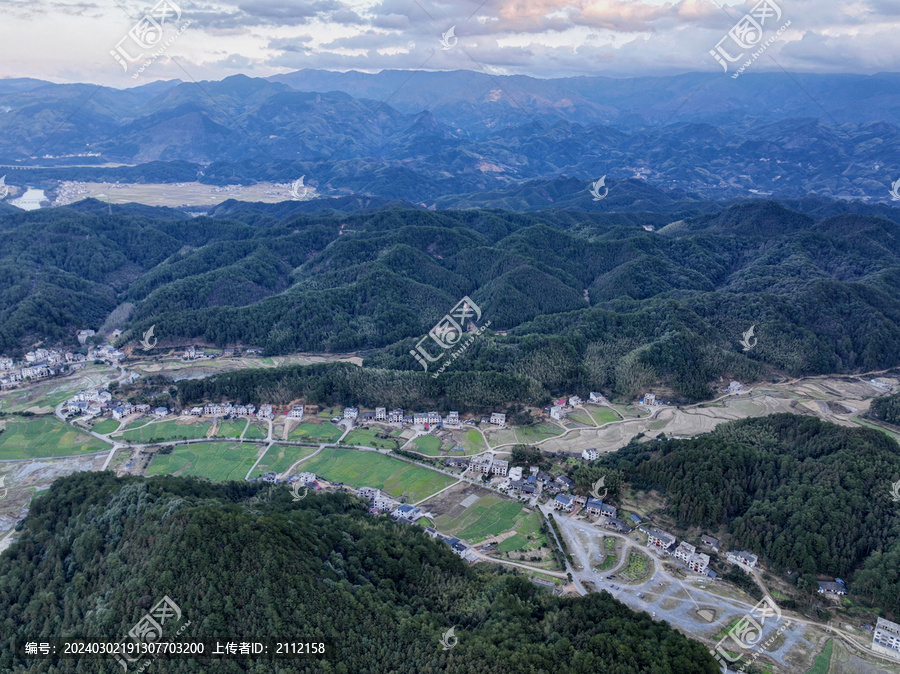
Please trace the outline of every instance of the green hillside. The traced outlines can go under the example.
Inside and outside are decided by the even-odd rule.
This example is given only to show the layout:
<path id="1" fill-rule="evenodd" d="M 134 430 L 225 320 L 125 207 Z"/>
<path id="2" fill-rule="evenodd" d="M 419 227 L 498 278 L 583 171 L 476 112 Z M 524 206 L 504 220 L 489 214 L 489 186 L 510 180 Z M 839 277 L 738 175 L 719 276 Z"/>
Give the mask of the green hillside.
<path id="1" fill-rule="evenodd" d="M 528 671 L 591 674 L 600 670 L 626 674 L 652 671 L 713 674 L 719 670 L 706 648 L 644 614 L 636 614 L 604 592 L 583 598 L 558 598 L 508 571 L 467 567 L 445 544 L 428 538 L 420 528 L 368 516 L 362 503 L 346 494 L 312 495 L 295 503 L 287 489 L 242 483 L 214 484 L 182 478 L 118 479 L 103 472 L 66 477 L 33 503 L 18 542 L 0 556 L 0 670 L 12 673 L 106 673 L 119 668 L 112 660 L 21 660 L 12 642 L 47 635 L 68 635 L 119 640 L 161 597 L 169 596 L 182 611 L 186 638 L 317 637 L 332 640 L 336 655 L 324 661 L 168 660 L 151 666 L 171 674 L 231 672 L 416 674 L 429 671 L 465 674 L 517 674 Z M 442 650 L 441 635 L 453 626 L 459 643 L 451 650 Z"/>

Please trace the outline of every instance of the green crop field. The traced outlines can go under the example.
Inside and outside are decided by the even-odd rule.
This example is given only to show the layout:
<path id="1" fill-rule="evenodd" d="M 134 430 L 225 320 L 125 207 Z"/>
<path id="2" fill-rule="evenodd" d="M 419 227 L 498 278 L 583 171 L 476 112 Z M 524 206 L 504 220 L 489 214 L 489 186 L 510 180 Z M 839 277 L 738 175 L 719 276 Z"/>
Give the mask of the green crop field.
<path id="1" fill-rule="evenodd" d="M 607 407 L 590 407 L 590 413 L 596 422 L 596 423 L 601 425 L 604 424 L 619 420 L 620 418 L 614 411 Z"/>
<path id="2" fill-rule="evenodd" d="M 453 479 L 445 475 L 374 452 L 331 448 L 326 448 L 321 454 L 303 464 L 304 471 L 312 472 L 332 482 L 341 482 L 357 488 L 367 486 L 381 489 L 396 497 L 407 491 L 409 502 L 417 502 L 452 484 Z"/>
<path id="3" fill-rule="evenodd" d="M 463 437 L 460 441 L 460 445 L 464 448 L 466 455 L 482 452 L 488 449 L 488 448 L 480 432 L 475 429 L 471 429 L 466 431 Z"/>
<path id="4" fill-rule="evenodd" d="M 580 423 L 585 425 L 592 426 L 594 425 L 594 422 L 585 410 L 579 409 L 570 414 L 569 419 Z"/>
<path id="5" fill-rule="evenodd" d="M 563 434 L 563 430 L 557 426 L 547 423 L 542 423 L 534 426 L 517 428 L 515 432 L 520 443 L 527 444 L 532 443 Z"/>
<path id="6" fill-rule="evenodd" d="M 346 444 L 350 445 L 371 447 L 381 449 L 395 449 L 399 448 L 401 443 L 397 440 L 389 436 L 387 438 L 378 436 L 389 435 L 382 430 L 372 429 L 365 430 L 359 429 L 350 432 L 344 440 Z"/>
<path id="7" fill-rule="evenodd" d="M 210 422 L 200 422 L 186 423 L 175 419 L 145 425 L 135 428 L 129 428 L 123 434 L 124 439 L 129 442 L 144 443 L 162 441 L 205 438 L 212 425 Z"/>
<path id="8" fill-rule="evenodd" d="M 416 438 L 413 442 L 416 451 L 429 456 L 440 456 L 440 451 L 441 443 L 440 439 L 434 436 L 428 435 Z"/>
<path id="9" fill-rule="evenodd" d="M 215 435 L 215 436 L 220 437 L 239 438 L 246 427 L 248 420 L 244 419 L 229 421 L 219 421 Z"/>
<path id="10" fill-rule="evenodd" d="M 50 416 L 39 417 L 6 417 L 4 430 L 0 435 L 0 459 L 16 459 L 66 456 L 97 452 L 110 449 L 110 445 L 77 430 Z"/>
<path id="11" fill-rule="evenodd" d="M 96 433 L 105 435 L 114 432 L 119 428 L 120 422 L 114 419 L 111 418 L 105 419 L 92 426 L 92 430 Z"/>
<path id="12" fill-rule="evenodd" d="M 521 504 L 509 501 L 493 495 L 485 495 L 458 515 L 454 516 L 442 515 L 436 518 L 438 529 L 454 535 L 462 539 L 476 541 L 513 529 L 521 517 L 523 508 Z"/>
<path id="13" fill-rule="evenodd" d="M 289 439 L 293 441 L 335 443 L 341 436 L 343 431 L 330 422 L 326 422 L 319 424 L 307 423 L 303 423 L 289 433 Z"/>
<path id="14" fill-rule="evenodd" d="M 297 461 L 314 453 L 317 448 L 309 447 L 303 447 L 284 445 L 273 445 L 260 460 L 250 477 L 255 477 L 267 472 L 272 471 L 280 474 L 286 471 Z M 305 465 L 301 464 L 295 472 L 302 472 L 306 470 Z"/>
<path id="15" fill-rule="evenodd" d="M 807 671 L 806 674 L 828 674 L 832 653 L 833 646 L 832 639 L 829 639 L 826 643 L 825 647 L 821 653 L 816 656 L 812 668 Z"/>
<path id="16" fill-rule="evenodd" d="M 203 477 L 216 481 L 243 480 L 255 461 L 259 450 L 257 445 L 242 443 L 214 442 L 176 446 L 170 455 L 156 454 L 146 472 L 147 475 L 163 475 L 172 474 Z"/>
<path id="17" fill-rule="evenodd" d="M 264 439 L 267 437 L 268 429 L 268 425 L 260 422 L 250 422 L 249 426 L 244 436 L 244 439 Z"/>

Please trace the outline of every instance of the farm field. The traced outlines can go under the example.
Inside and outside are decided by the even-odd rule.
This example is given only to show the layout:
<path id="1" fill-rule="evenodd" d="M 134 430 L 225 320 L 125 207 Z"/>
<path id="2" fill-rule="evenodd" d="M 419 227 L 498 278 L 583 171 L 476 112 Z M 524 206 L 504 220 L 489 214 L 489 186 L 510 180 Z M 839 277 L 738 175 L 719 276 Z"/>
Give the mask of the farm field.
<path id="1" fill-rule="evenodd" d="M 286 471 L 297 461 L 314 453 L 317 448 L 309 447 L 301 447 L 286 445 L 273 445 L 260 460 L 250 477 L 256 477 L 270 471 L 275 472 L 280 474 Z M 301 463 L 301 467 L 297 469 L 301 472 L 305 470 L 305 466 Z"/>
<path id="2" fill-rule="evenodd" d="M 466 455 L 482 452 L 488 449 L 488 448 L 480 432 L 475 429 L 468 429 L 462 436 L 459 443 L 465 450 Z"/>
<path id="3" fill-rule="evenodd" d="M 496 535 L 514 528 L 522 516 L 523 506 L 519 503 L 508 501 L 492 494 L 479 497 L 474 503 L 463 509 L 458 508 L 437 517 L 435 521 L 439 530 L 469 541 L 477 542 L 492 535 Z"/>
<path id="4" fill-rule="evenodd" d="M 429 435 L 416 438 L 413 442 L 416 451 L 429 456 L 439 456 L 441 443 L 440 439 L 434 436 Z"/>
<path id="5" fill-rule="evenodd" d="M 0 459 L 19 459 L 70 456 L 108 450 L 111 446 L 85 433 L 82 433 L 53 417 L 7 417 L 2 421 L 3 431 L 0 435 Z"/>
<path id="6" fill-rule="evenodd" d="M 178 475 L 204 477 L 214 481 L 243 480 L 256 460 L 259 448 L 256 444 L 220 442 L 175 446 L 171 454 L 156 454 L 147 469 L 146 475 Z"/>
<path id="7" fill-rule="evenodd" d="M 341 436 L 343 431 L 330 422 L 325 422 L 321 424 L 303 423 L 289 433 L 289 440 L 305 442 L 314 442 L 335 443 Z"/>
<path id="8" fill-rule="evenodd" d="M 264 439 L 267 437 L 268 429 L 268 425 L 263 423 L 255 422 L 251 421 L 244 436 L 244 439 Z"/>
<path id="9" fill-rule="evenodd" d="M 562 429 L 555 425 L 547 423 L 543 423 L 528 427 L 516 428 L 516 436 L 519 442 L 525 444 L 533 443 L 563 434 Z"/>
<path id="10" fill-rule="evenodd" d="M 486 433 L 486 436 L 492 448 L 499 445 L 512 444 L 517 443 L 516 433 L 514 429 L 510 428 L 504 428 L 497 430 L 492 430 Z"/>
<path id="11" fill-rule="evenodd" d="M 215 435 L 215 436 L 220 437 L 239 438 L 246 427 L 248 420 L 244 419 L 232 421 L 219 421 Z"/>
<path id="12" fill-rule="evenodd" d="M 123 434 L 124 439 L 129 442 L 144 443 L 162 441 L 205 438 L 212 425 L 210 422 L 190 422 L 169 420 L 144 425 L 126 430 Z"/>
<path id="13" fill-rule="evenodd" d="M 403 462 L 375 452 L 332 448 L 326 448 L 322 453 L 304 464 L 304 470 L 311 472 L 333 482 L 341 482 L 357 488 L 367 486 L 382 489 L 393 496 L 399 496 L 406 492 L 411 503 L 421 500 L 453 483 L 453 479 L 442 474 Z"/>
<path id="14" fill-rule="evenodd" d="M 120 427 L 120 422 L 114 419 L 110 418 L 102 421 L 92 426 L 92 430 L 96 433 L 105 435 L 115 431 Z"/>
<path id="15" fill-rule="evenodd" d="M 620 418 L 614 411 L 607 407 L 592 407 L 589 409 L 591 417 L 600 425 L 619 420 Z"/>
<path id="16" fill-rule="evenodd" d="M 401 443 L 397 439 L 390 437 L 377 437 L 388 435 L 382 429 L 355 429 L 345 437 L 344 442 L 349 445 L 354 445 L 378 448 L 379 449 L 395 449 L 399 448 Z"/>

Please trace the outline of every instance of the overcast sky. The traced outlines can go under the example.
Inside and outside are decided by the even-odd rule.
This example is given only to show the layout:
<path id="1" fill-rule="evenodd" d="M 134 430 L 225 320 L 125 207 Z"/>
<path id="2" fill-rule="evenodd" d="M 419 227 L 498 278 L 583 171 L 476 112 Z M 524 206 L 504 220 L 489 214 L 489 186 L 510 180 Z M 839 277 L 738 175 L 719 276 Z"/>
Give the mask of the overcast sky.
<path id="1" fill-rule="evenodd" d="M 730 0 L 586 0 L 414 0 L 165 0 L 175 5 L 162 23 L 163 41 L 174 40 L 163 55 L 136 78 L 133 62 L 126 71 L 109 52 L 145 58 L 159 47 L 153 30 L 142 33 L 150 49 L 140 49 L 128 32 L 153 10 L 155 0 L 146 3 L 133 0 L 3 0 L 0 24 L 0 77 L 33 77 L 58 82 L 90 82 L 125 88 L 159 79 L 218 79 L 238 73 L 261 77 L 306 68 L 341 70 L 424 69 L 433 70 L 478 69 L 473 60 L 494 74 L 525 74 L 540 77 L 583 75 L 628 76 L 723 70 L 709 53 L 758 2 Z M 784 68 L 791 71 L 872 73 L 898 70 L 900 55 L 895 39 L 900 32 L 900 0 L 773 0 L 782 16 L 768 12 L 762 40 L 773 38 L 784 24 L 791 23 L 753 66 L 754 72 Z M 722 48 L 736 56 L 740 51 L 728 38 Z M 454 35 L 441 38 L 452 26 Z"/>

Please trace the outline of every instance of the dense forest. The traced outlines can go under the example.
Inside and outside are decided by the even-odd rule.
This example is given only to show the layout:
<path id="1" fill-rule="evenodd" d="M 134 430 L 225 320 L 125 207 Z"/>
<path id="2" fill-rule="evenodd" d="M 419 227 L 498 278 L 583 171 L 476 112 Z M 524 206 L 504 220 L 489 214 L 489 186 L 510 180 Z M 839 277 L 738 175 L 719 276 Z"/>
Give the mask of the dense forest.
<path id="1" fill-rule="evenodd" d="M 869 416 L 875 419 L 887 422 L 893 424 L 900 424 L 900 393 L 888 396 L 880 397 L 873 400 L 870 407 Z"/>
<path id="2" fill-rule="evenodd" d="M 882 369 L 897 365 L 900 352 L 900 246 L 894 222 L 874 217 L 844 214 L 819 220 L 772 202 L 747 202 L 710 214 L 660 216 L 656 214 L 595 214 L 560 211 L 524 214 L 495 211 L 430 211 L 394 208 L 344 214 L 297 215 L 281 204 L 266 208 L 232 206 L 224 216 L 191 218 L 167 209 L 120 207 L 111 216 L 99 202 L 84 202 L 74 207 L 0 217 L 0 353 L 15 353 L 40 340 L 73 344 L 77 328 L 99 328 L 111 314 L 126 331 L 121 344 L 128 347 L 153 325 L 159 350 L 189 344 L 260 346 L 269 354 L 361 351 L 372 370 L 424 374 L 409 351 L 464 296 L 472 297 L 490 326 L 448 370 L 477 380 L 485 373 L 531 392 L 602 391 L 630 399 L 656 384 L 682 402 L 710 397 L 713 382 L 759 380 L 773 367 L 793 375 Z M 754 327 L 753 348 L 742 348 L 742 335 Z"/>
<path id="3" fill-rule="evenodd" d="M 218 660 L 211 671 L 208 661 L 171 660 L 155 665 L 172 674 L 193 672 L 340 673 L 521 673 L 668 672 L 713 674 L 719 670 L 706 648 L 643 613 L 636 614 L 604 592 L 576 599 L 557 597 L 520 576 L 494 567 L 467 567 L 445 544 L 428 538 L 420 528 L 369 516 L 363 503 L 346 494 L 314 495 L 295 503 L 286 488 L 240 483 L 217 484 L 180 478 L 118 479 L 107 473 L 81 473 L 57 481 L 49 492 L 36 499 L 15 544 L 0 556 L 0 671 L 14 673 L 119 671 L 113 660 L 22 660 L 13 644 L 42 637 L 59 636 L 120 640 L 161 597 L 171 597 L 189 623 L 184 638 L 314 637 L 332 640 L 336 655 L 327 660 Z M 453 626 L 459 643 L 444 651 L 440 636 Z"/>
<path id="4" fill-rule="evenodd" d="M 622 470 L 626 479 L 638 488 L 657 489 L 667 498 L 667 513 L 682 527 L 699 526 L 727 531 L 729 544 L 756 552 L 766 566 L 789 574 L 799 589 L 814 594 L 816 573 L 850 579 L 850 591 L 900 616 L 900 577 L 896 571 L 900 555 L 900 510 L 891 495 L 891 483 L 900 478 L 900 448 L 894 440 L 877 430 L 836 426 L 811 417 L 782 414 L 727 423 L 709 434 L 693 439 L 635 443 L 601 460 L 600 464 Z"/>

